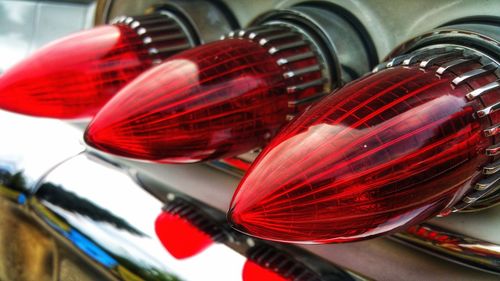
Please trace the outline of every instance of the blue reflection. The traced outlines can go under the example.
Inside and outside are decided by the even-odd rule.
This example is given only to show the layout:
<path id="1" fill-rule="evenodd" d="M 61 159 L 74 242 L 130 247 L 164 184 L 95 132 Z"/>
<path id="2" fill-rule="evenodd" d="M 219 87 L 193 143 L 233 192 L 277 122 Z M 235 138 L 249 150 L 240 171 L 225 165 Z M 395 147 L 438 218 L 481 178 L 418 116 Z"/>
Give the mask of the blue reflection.
<path id="1" fill-rule="evenodd" d="M 27 200 L 26 195 L 22 194 L 19 194 L 17 198 L 17 200 L 18 204 L 23 205 L 25 204 Z"/>
<path id="2" fill-rule="evenodd" d="M 105 252 L 101 248 L 91 241 L 85 237 L 75 229 L 71 229 L 68 233 L 65 233 L 65 236 L 70 240 L 80 249 L 91 258 L 109 268 L 113 268 L 118 266 L 118 262 Z"/>

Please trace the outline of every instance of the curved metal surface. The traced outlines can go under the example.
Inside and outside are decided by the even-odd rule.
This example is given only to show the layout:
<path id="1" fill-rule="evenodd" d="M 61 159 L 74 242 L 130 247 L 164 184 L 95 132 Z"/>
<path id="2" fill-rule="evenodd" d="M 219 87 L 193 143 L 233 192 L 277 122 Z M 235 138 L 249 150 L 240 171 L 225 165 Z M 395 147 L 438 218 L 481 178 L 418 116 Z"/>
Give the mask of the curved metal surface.
<path id="1" fill-rule="evenodd" d="M 240 26 L 228 9 L 225 9 L 211 1 L 203 0 L 194 0 L 190 1 L 180 0 L 171 0 L 166 3 L 158 5 L 161 7 L 183 16 L 191 25 L 195 32 L 198 36 L 201 44 L 218 40 L 220 36 Z"/>
<path id="2" fill-rule="evenodd" d="M 220 36 L 229 32 L 240 25 L 223 3 L 215 4 L 218 1 L 198 0 L 187 1 L 177 0 L 143 0 L 139 1 L 117 0 L 103 0 L 98 2 L 100 9 L 97 9 L 96 20 L 98 24 L 105 24 L 115 17 L 125 15 L 138 15 L 151 12 L 155 10 L 166 11 L 180 18 L 193 34 L 196 38 L 197 44 L 219 40 Z"/>
<path id="3" fill-rule="evenodd" d="M 302 28 L 304 33 L 313 38 L 312 42 L 316 42 L 317 47 L 324 60 L 331 70 L 327 73 L 331 78 L 332 89 L 338 87 L 368 72 L 373 62 L 378 61 L 364 44 L 364 40 L 370 41 L 370 38 L 361 38 L 355 27 L 350 24 L 349 21 L 342 16 L 322 6 L 311 4 L 307 5 L 303 5 L 291 7 L 287 9 L 281 9 L 268 12 L 260 16 L 251 23 L 251 26 L 273 21 L 287 23 Z"/>
<path id="4" fill-rule="evenodd" d="M 66 124 L 61 121 L 28 117 L 0 110 L 0 130 L 2 137 L 0 137 L 0 180 L 0 184 L 26 194 L 31 193 L 37 180 L 43 176 L 49 169 L 57 165 L 60 161 L 78 153 L 84 150 L 79 140 L 81 139 L 81 132 L 77 129 Z"/>
<path id="5" fill-rule="evenodd" d="M 98 157 L 87 154 L 81 154 L 64 162 L 42 179 L 36 192 L 28 202 L 36 215 L 55 233 L 94 262 L 96 266 L 121 280 L 241 280 L 242 269 L 246 259 L 245 254 L 251 247 L 266 245 L 265 243 L 247 238 L 235 233 L 226 226 L 224 216 L 213 210 L 204 210 L 210 217 L 200 221 L 204 224 L 198 227 L 200 214 L 193 214 L 198 223 L 192 223 L 203 231 L 207 220 L 212 220 L 226 230 L 230 239 L 221 239 L 214 237 L 209 246 L 189 255 L 180 257 L 175 254 L 179 247 L 191 247 L 197 243 L 197 239 L 181 227 L 177 228 L 175 224 L 169 225 L 168 232 L 160 243 L 158 220 L 161 214 L 172 209 L 162 207 L 179 194 L 169 193 L 160 200 L 142 187 L 149 180 L 136 175 L 135 181 L 117 166 Z M 354 280 L 352 276 L 333 265 L 301 252 L 295 255 L 300 259 L 305 259 L 322 276 L 322 280 Z M 189 214 L 195 208 L 208 208 L 199 202 L 193 202 L 192 209 L 178 210 L 183 205 L 175 205 L 173 214 Z M 172 244 L 177 245 L 175 251 L 167 247 Z M 186 202 L 192 202 L 188 197 Z"/>
<path id="6" fill-rule="evenodd" d="M 287 71 L 283 73 L 283 78 L 285 79 L 286 91 L 289 95 L 288 104 L 288 108 L 296 108 L 295 112 L 300 111 L 299 107 L 305 106 L 321 98 L 331 90 L 331 80 L 330 82 L 331 65 L 326 63 L 324 55 L 315 43 L 310 34 L 299 27 L 295 25 L 280 21 L 265 21 L 258 25 L 244 29 L 233 31 L 222 38 L 235 38 L 252 41 L 267 49 L 267 52 L 272 56 L 274 61 L 280 66 L 286 67 Z M 313 65 L 294 65 L 299 61 L 313 58 L 318 62 Z M 292 80 L 315 73 L 318 73 L 320 77 L 313 80 L 302 79 Z M 292 95 L 313 90 L 313 94 L 304 96 L 295 99 Z M 292 55 L 282 54 L 293 48 L 302 48 L 300 52 L 297 52 Z M 295 114 L 289 114 L 286 119 L 293 119 Z"/>
<path id="7" fill-rule="evenodd" d="M 459 262 L 470 267 L 479 268 L 483 270 L 497 274 L 500 274 L 500 246 L 492 243 L 472 238 L 435 226 L 428 224 L 421 224 L 410 228 L 404 232 L 398 233 L 393 236 L 396 240 L 407 243 L 420 250 L 423 250 L 432 254 L 437 255 L 455 262 Z"/>
<path id="8" fill-rule="evenodd" d="M 491 163 L 483 168 L 482 176 L 472 189 L 468 191 L 462 199 L 453 206 L 452 211 L 474 211 L 477 203 L 477 210 L 484 210 L 488 204 L 492 207 L 497 204 L 500 191 L 500 164 L 498 160 L 499 148 L 498 139 L 496 135 L 500 132 L 496 129 L 500 126 L 496 121 L 492 113 L 499 109 L 500 104 L 498 100 L 482 97 L 488 95 L 492 96 L 500 89 L 500 18 L 489 18 L 488 23 L 463 23 L 442 27 L 414 38 L 397 47 L 389 56 L 389 62 L 378 65 L 374 71 L 397 64 L 404 64 L 409 60 L 423 60 L 421 66 L 425 68 L 426 64 L 437 58 L 442 58 L 442 54 L 431 57 L 427 57 L 431 51 L 447 48 L 458 48 L 469 54 L 466 59 L 453 60 L 444 64 L 437 71 L 437 75 L 441 75 L 445 72 L 450 71 L 454 68 L 470 62 L 478 62 L 482 64 L 482 68 L 475 69 L 453 80 L 453 84 L 457 86 L 477 78 L 485 74 L 492 73 L 496 74 L 497 80 L 481 86 L 467 95 L 467 100 L 480 99 L 485 106 L 485 108 L 475 113 L 475 118 L 486 119 L 491 123 L 490 127 L 483 132 L 485 136 L 490 137 L 492 145 L 484 151 L 491 159 Z"/>

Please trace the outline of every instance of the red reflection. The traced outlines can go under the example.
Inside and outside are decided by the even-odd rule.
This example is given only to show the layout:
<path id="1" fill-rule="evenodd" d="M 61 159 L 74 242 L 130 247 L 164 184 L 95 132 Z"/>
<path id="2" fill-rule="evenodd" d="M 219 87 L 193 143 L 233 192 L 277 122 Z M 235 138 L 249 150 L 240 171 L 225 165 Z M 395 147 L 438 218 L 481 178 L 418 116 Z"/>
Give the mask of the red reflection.
<path id="1" fill-rule="evenodd" d="M 177 215 L 173 215 L 163 211 L 156 220 L 155 225 L 156 234 L 164 246 L 172 256 L 178 259 L 183 259 L 191 257 L 198 254 L 214 243 L 211 237 L 184 219 Z"/>
<path id="2" fill-rule="evenodd" d="M 273 272 L 268 269 L 262 267 L 255 263 L 251 261 L 247 260 L 244 265 L 242 275 L 243 281 L 277 281 L 292 280 L 283 277 L 274 272 Z"/>
<path id="3" fill-rule="evenodd" d="M 233 157 L 229 158 L 221 159 L 220 161 L 238 169 L 242 171 L 246 171 L 250 168 L 251 164 L 251 163 L 244 160 L 240 159 L 236 157 Z"/>

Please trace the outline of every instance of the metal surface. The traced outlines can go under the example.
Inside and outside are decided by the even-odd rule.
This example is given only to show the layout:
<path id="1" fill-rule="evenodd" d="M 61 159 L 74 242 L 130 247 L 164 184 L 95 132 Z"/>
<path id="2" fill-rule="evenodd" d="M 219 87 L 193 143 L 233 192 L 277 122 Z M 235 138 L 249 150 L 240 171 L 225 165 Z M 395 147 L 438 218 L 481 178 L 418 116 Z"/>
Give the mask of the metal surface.
<path id="1" fill-rule="evenodd" d="M 192 0 L 188 1 L 178 0 L 147 0 L 143 1 L 115 0 L 98 1 L 99 8 L 96 17 L 96 24 L 104 24 L 116 17 L 124 15 L 139 15 L 156 10 L 162 10 L 170 12 L 180 18 L 189 25 L 191 30 L 199 40 L 199 44 L 219 40 L 222 35 L 227 33 L 234 29 L 239 27 L 238 22 L 231 13 L 223 4 L 218 5 L 216 0 L 215 2 L 204 0 Z"/>
<path id="2" fill-rule="evenodd" d="M 267 49 L 268 53 L 274 58 L 277 64 L 287 65 L 291 62 L 295 62 L 312 57 L 316 59 L 317 64 L 307 67 L 291 64 L 287 67 L 287 71 L 283 75 L 287 86 L 286 90 L 289 95 L 288 105 L 291 109 L 301 104 L 311 103 L 323 96 L 331 90 L 331 76 L 332 66 L 325 61 L 325 55 L 314 42 L 312 35 L 293 24 L 279 21 L 273 21 L 269 22 L 262 22 L 262 24 L 246 29 L 231 31 L 226 38 L 232 38 L 247 39 L 256 42 L 263 47 Z M 293 99 L 293 94 L 297 92 L 304 91 L 318 87 L 321 86 L 322 90 L 304 99 Z M 291 79 L 315 72 L 319 72 L 320 78 L 307 82 L 299 81 L 295 83 L 290 83 Z M 283 52 L 296 47 L 307 48 L 300 53 L 297 53 L 292 57 L 283 56 Z M 294 117 L 294 115 L 286 117 L 290 119 Z"/>
<path id="3" fill-rule="evenodd" d="M 230 31 L 239 27 L 239 25 L 230 10 L 226 9 L 222 4 L 216 5 L 217 1 L 199 0 L 192 0 L 188 1 L 184 0 L 171 0 L 157 6 L 169 10 L 174 13 L 181 14 L 190 23 L 202 44 L 220 39 L 220 36 Z"/>
<path id="4" fill-rule="evenodd" d="M 141 253 L 133 256 L 133 260 L 144 262 L 152 255 L 157 264 L 192 274 L 204 274 L 202 279 L 192 275 L 186 275 L 188 280 L 203 280 L 213 272 L 217 271 L 216 280 L 238 280 L 234 279 L 223 279 L 220 272 L 227 275 L 227 269 L 240 272 L 241 268 L 231 264 L 238 263 L 241 267 L 241 250 L 249 246 L 245 238 L 238 239 L 242 246 L 235 248 L 217 244 L 219 249 L 231 256 L 215 256 L 207 253 L 188 260 L 160 259 L 169 256 L 154 236 L 153 223 L 171 193 L 196 200 L 201 199 L 204 203 L 194 203 L 194 206 L 204 206 L 218 222 L 224 221 L 224 213 L 238 179 L 203 165 L 158 165 L 124 161 L 115 166 L 94 158 L 90 159 L 81 155 L 61 165 L 48 174 L 39 185 L 37 196 L 27 204 L 36 209 L 36 219 L 48 233 L 68 249 L 69 253 L 61 254 L 75 257 L 72 262 L 64 262 L 64 266 L 72 271 L 77 269 L 76 265 L 90 264 L 92 270 L 81 267 L 82 273 L 96 272 L 110 278 L 116 278 L 116 273 L 89 256 L 82 247 L 81 241 L 90 241 L 104 250 L 111 258 L 126 253 Z M 305 246 L 307 250 L 323 258 L 376 279 L 397 280 L 404 275 L 406 280 L 438 280 L 447 279 L 496 280 L 493 276 L 472 270 L 419 253 L 404 246 L 389 242 L 385 239 L 377 239 L 370 241 L 339 245 Z M 6 134 L 1 146 L 10 148 L 10 155 L 28 153 L 29 162 L 48 168 L 58 161 L 80 151 L 81 147 L 77 141 L 82 137 L 77 129 L 58 121 L 32 118 L 2 112 L 0 127 Z M 321 272 L 334 268 L 330 263 L 315 258 L 288 245 L 276 245 L 279 249 L 289 252 L 303 263 Z M 138 238 L 117 225 L 115 220 L 127 223 L 135 229 L 149 235 L 144 238 Z M 93 202 L 97 208 L 89 213 L 84 212 L 94 209 L 80 208 L 77 202 Z M 36 169 L 27 169 L 24 175 L 29 178 L 35 178 L 45 173 L 38 173 Z M 119 170 L 125 167 L 140 180 L 141 185 Z M 231 261 L 222 268 L 215 265 L 206 267 L 210 261 Z M 14 166 L 17 157 L 11 157 L 1 163 L 10 163 L 9 167 Z M 69 227 L 78 230 L 77 234 L 61 231 Z M 99 213 L 107 209 L 107 215 L 100 216 L 91 213 Z M 111 261 L 105 255 L 101 255 L 101 261 Z M 138 270 L 128 264 L 126 270 Z M 14 205 L 18 197 L 10 197 Z M 90 278 L 90 280 L 107 280 L 103 278 Z M 56 198 L 68 198 L 61 202 Z M 88 240 L 80 239 L 79 233 Z M 15 123 L 15 129 L 8 125 Z M 147 186 L 148 193 L 141 186 Z"/>
<path id="5" fill-rule="evenodd" d="M 1 136 L 0 141 L 0 171 L 4 176 L 14 177 L 14 184 L 20 192 L 30 192 L 37 180 L 45 174 L 51 168 L 57 165 L 60 161 L 78 153 L 84 150 L 80 143 L 81 133 L 78 129 L 70 126 L 60 121 L 28 117 L 0 110 L 0 118 L 1 122 L 0 131 Z M 58 146 L 53 145 L 58 142 Z M 20 180 L 15 180 L 17 176 Z"/>
<path id="6" fill-rule="evenodd" d="M 455 262 L 459 262 L 465 265 L 500 274 L 500 246 L 484 241 L 467 237 L 461 234 L 450 231 L 428 224 L 424 224 L 411 227 L 408 231 L 399 233 L 394 235 L 395 239 L 409 244 L 420 250 L 424 250 L 434 255 L 438 255 Z"/>
<path id="7" fill-rule="evenodd" d="M 265 243 L 255 240 L 249 244 L 247 238 L 235 233 L 225 225 L 223 214 L 205 209 L 206 214 L 213 214 L 213 219 L 207 218 L 199 222 L 200 214 L 194 216 L 197 221 L 187 216 L 202 232 L 208 221 L 212 220 L 214 225 L 220 224 L 231 239 L 213 236 L 213 245 L 188 258 L 177 258 L 162 246 L 155 230 L 155 221 L 162 211 L 168 211 L 170 208 L 162 209 L 164 204 L 169 204 L 168 199 L 174 200 L 179 194 L 170 191 L 161 201 L 143 188 L 152 188 L 146 184 L 155 185 L 145 178 L 139 176 L 136 181 L 121 171 L 120 167 L 90 155 L 79 155 L 65 162 L 48 174 L 39 183 L 35 195 L 27 202 L 36 215 L 59 236 L 66 240 L 93 261 L 97 267 L 121 280 L 127 280 L 128 276 L 150 280 L 240 280 L 246 252 L 257 245 L 262 247 Z M 298 257 L 313 265 L 318 273 L 330 276 L 321 280 L 347 280 L 350 275 L 331 264 L 319 260 L 306 254 L 299 254 Z M 196 208 L 204 208 L 202 203 L 193 202 L 192 209 L 176 204 L 174 214 L 188 214 Z M 189 240 L 190 233 L 176 233 L 171 239 L 184 236 L 188 238 L 177 241 L 170 241 L 170 243 L 197 243 Z M 182 229 L 169 229 L 174 233 Z"/>
<path id="8" fill-rule="evenodd" d="M 422 253 L 406 246 L 390 241 L 386 238 L 378 238 L 367 241 L 342 244 L 300 246 L 312 253 L 332 262 L 376 280 L 401 280 L 401 275 L 406 280 L 497 280 L 498 276 L 466 268 L 461 265 Z M 160 183 L 156 188 L 156 193 L 165 194 L 162 184 L 167 182 L 169 187 L 181 193 L 197 199 L 223 212 L 227 210 L 233 193 L 240 178 L 222 172 L 202 164 L 192 165 L 159 165 L 144 163 L 140 163 L 128 160 L 118 159 L 121 164 L 128 167 L 132 167 L 141 174 Z M 466 229 L 475 228 L 475 234 L 488 222 L 488 218 L 494 217 L 500 212 L 500 208 L 488 210 L 492 213 L 485 216 L 480 223 L 474 218 L 465 221 L 464 214 L 449 216 L 456 221 L 462 221 L 458 229 Z M 440 218 L 435 220 L 444 225 L 451 218 Z M 496 232 L 491 232 L 490 238 L 499 238 Z M 481 213 L 475 213 L 474 217 L 481 217 Z M 494 231 L 495 225 L 492 225 L 490 231 Z M 475 222 L 474 227 L 469 224 Z"/>
<path id="9" fill-rule="evenodd" d="M 0 111 L 0 129 L 3 133 L 0 144 L 8 153 L 0 152 L 0 209 L 6 204 L 15 211 L 4 211 L 0 217 L 0 244 L 0 280 L 69 280 L 62 276 L 74 275 L 77 280 L 179 280 L 240 280 L 246 253 L 253 247 L 262 247 L 269 244 L 233 232 L 225 223 L 224 213 L 186 196 L 156 180 L 120 165 L 91 155 L 79 154 L 62 163 L 57 163 L 81 151 L 81 134 L 78 129 L 60 121 L 27 117 Z M 183 214 L 199 208 L 207 214 L 207 219 L 199 220 L 199 214 L 194 216 L 201 231 L 214 235 L 214 244 L 195 256 L 185 259 L 175 259 L 162 245 L 155 233 L 155 221 L 159 214 L 169 208 L 162 208 L 177 197 L 186 197 Z M 359 279 L 356 275 L 294 247 L 284 247 L 281 251 L 322 276 L 322 280 L 348 280 Z M 211 224 L 224 230 L 230 238 L 218 239 L 215 234 L 205 229 L 211 219 Z M 12 245 L 9 249 L 4 242 L 10 237 Z M 177 233 L 178 238 L 189 234 Z M 47 258 L 54 267 L 48 267 Z M 16 264 L 12 269 L 9 264 Z"/>
<path id="10" fill-rule="evenodd" d="M 149 56 L 153 59 L 153 64 L 158 64 L 173 54 L 186 50 L 195 46 L 198 39 L 195 35 L 190 33 L 188 27 L 178 18 L 173 14 L 167 11 L 160 10 L 147 15 L 135 16 L 123 16 L 113 19 L 111 23 L 119 25 L 126 25 L 133 29 L 141 39 L 145 46 L 147 47 Z"/>
<path id="11" fill-rule="evenodd" d="M 425 33 L 404 43 L 396 48 L 389 56 L 391 62 L 378 65 L 374 71 L 391 66 L 396 62 L 408 60 L 408 55 L 418 59 L 431 56 L 430 51 L 438 52 L 444 49 L 460 48 L 464 53 L 464 57 L 452 60 L 441 65 L 436 72 L 439 76 L 452 70 L 456 67 L 471 63 L 480 63 L 482 67 L 474 69 L 455 78 L 452 82 L 456 87 L 487 74 L 494 73 L 500 80 L 500 18 L 489 18 L 487 22 L 478 22 L 454 24 Z M 474 211 L 476 202 L 478 206 L 477 210 L 484 210 L 488 205 L 493 206 L 498 205 L 500 195 L 499 172 L 489 168 L 476 185 L 463 196 L 462 200 L 453 206 L 452 211 Z M 486 135 L 491 137 L 492 145 L 486 149 L 485 153 L 492 158 L 492 162 L 496 162 L 494 158 L 499 152 L 500 145 L 494 135 L 487 132 L 491 128 L 495 128 L 500 124 L 494 124 L 489 116 L 500 109 L 500 102 L 487 104 L 482 97 L 486 94 L 497 90 L 496 81 L 476 87 L 465 97 L 469 99 L 480 99 L 485 106 L 475 113 L 476 118 L 485 119 L 493 126 L 486 129 Z M 412 51 L 418 55 L 411 55 Z"/>
<path id="12" fill-rule="evenodd" d="M 124 219 L 140 224 L 141 227 L 145 225 L 151 225 L 155 217 L 151 215 L 153 212 L 156 216 L 162 207 L 162 203 L 144 191 L 134 182 L 127 176 L 116 170 L 116 167 L 110 166 L 106 167 L 106 162 L 96 163 L 82 155 L 75 159 L 68 162 L 57 168 L 45 178 L 44 183 L 50 182 L 61 186 L 67 186 L 66 191 L 70 191 L 86 199 L 92 199 L 100 204 L 100 210 L 104 209 L 114 213 L 116 218 Z M 210 202 L 220 206 L 220 202 L 228 201 L 231 194 L 227 186 L 234 186 L 236 179 L 227 182 L 231 177 L 217 172 L 209 168 L 198 165 L 182 166 L 168 166 L 169 173 L 164 173 L 164 170 L 155 165 L 158 169 L 159 174 L 153 176 L 145 175 L 141 179 L 157 191 L 153 193 L 162 198 L 166 198 L 166 190 L 163 184 L 164 180 L 156 180 L 160 174 L 171 181 L 176 190 L 198 196 L 203 193 L 212 195 Z M 27 117 L 17 116 L 8 113 L 2 116 L 2 120 L 6 120 L 18 123 L 17 130 L 12 128 L 10 132 L 3 128 L 6 133 L 19 143 L 19 140 L 36 138 L 42 141 L 34 145 L 33 150 L 39 150 L 43 147 L 50 153 L 62 148 L 68 143 L 68 139 L 60 138 L 55 140 L 51 137 L 55 134 L 48 134 L 46 139 L 52 139 L 51 143 L 44 143 L 43 139 L 33 127 L 37 127 L 41 131 L 50 132 L 51 123 L 56 123 L 60 134 L 69 135 L 65 128 L 71 132 L 77 132 L 77 131 L 61 122 L 56 121 L 36 119 Z M 368 242 L 364 242 L 358 246 L 357 243 L 349 245 L 330 245 L 310 248 L 315 253 L 323 253 L 323 257 L 327 252 L 333 260 L 340 258 L 345 259 L 343 262 L 349 261 L 351 263 L 357 259 L 346 258 L 346 254 L 352 255 L 356 255 L 360 254 L 359 250 L 353 250 L 359 247 L 364 247 L 363 255 L 375 254 L 372 251 L 374 245 L 380 245 L 377 251 L 382 250 L 397 253 L 406 257 L 401 263 L 399 271 L 403 270 L 409 257 L 415 258 L 421 262 L 424 261 L 432 263 L 432 259 L 425 258 L 417 255 L 410 250 L 398 247 L 388 244 L 381 239 Z M 92 237 L 94 228 L 88 224 L 90 219 L 77 212 L 73 214 L 66 212 L 63 207 L 57 208 L 49 200 L 45 200 L 42 205 L 37 205 L 37 212 L 41 217 L 50 231 L 64 242 L 64 244 L 77 250 L 79 248 L 74 243 L 70 243 L 53 224 L 46 223 L 52 221 L 43 214 L 53 213 L 70 221 L 72 226 L 83 231 L 91 231 Z M 112 232 L 111 233 L 113 243 L 106 240 L 104 244 L 111 248 L 114 245 L 120 248 L 126 247 L 122 239 L 116 239 L 123 236 L 122 231 L 117 231 L 119 234 Z M 459 274 L 464 274 L 460 269 L 445 263 L 441 270 L 448 268 L 453 271 L 437 271 L 443 274 L 449 274 L 452 272 Z M 487 276 L 482 276 L 468 271 L 464 276 L 471 278 L 488 280 Z M 24 128 L 32 128 L 26 131 L 26 137 L 18 137 L 19 129 L 23 129 L 21 119 L 26 119 Z M 378 266 L 390 264 L 394 265 L 395 260 L 386 260 L 378 262 Z M 46 191 L 44 197 L 48 194 L 57 194 L 47 190 L 49 186 L 41 184 Z M 11 145 L 8 147 L 16 147 L 12 142 L 8 143 L 4 142 L 3 145 Z M 140 204 L 140 198 L 148 198 L 144 204 Z M 49 160 L 42 155 L 41 163 Z M 135 239 L 130 247 L 137 248 Z M 180 268 L 194 267 L 193 263 Z M 37 159 L 33 153 L 30 162 Z M 45 213 L 47 207 L 51 207 L 51 212 Z M 25 147 L 19 146 L 19 151 L 24 151 Z M 210 185 L 215 185 L 219 186 L 219 193 L 215 187 Z M 385 276 L 385 279 L 391 279 L 390 274 Z M 89 260 L 94 266 L 96 266 L 95 261 Z M 67 202 L 75 203 L 74 198 Z M 79 135 L 72 134 L 70 134 L 79 139 Z M 101 231 L 98 231 L 99 235 L 95 234 L 103 239 L 101 236 Z M 99 179 L 105 179 L 105 182 L 100 182 Z M 173 263 L 174 267 L 177 268 L 177 263 Z M 134 218 L 128 220 L 128 215 Z M 43 190 L 38 189 L 40 195 Z M 436 272 L 430 269 L 429 273 Z M 52 147 L 57 147 L 57 149 L 49 149 Z M 170 262 L 165 262 L 165 264 L 173 264 Z M 220 196 L 222 191 L 225 196 Z M 102 227 L 102 222 L 97 224 Z M 212 199 L 219 198 L 219 201 Z M 198 185 L 193 183 L 198 181 Z M 372 277 L 380 276 L 376 274 Z M 4 127 L 10 127 L 4 124 Z M 107 232 L 110 229 L 105 228 Z M 33 142 L 29 142 L 32 146 Z M 152 182 L 156 182 L 155 186 Z M 221 278 L 217 280 L 225 280 Z M 207 178 L 211 179 L 209 182 Z"/>
<path id="13" fill-rule="evenodd" d="M 304 3 L 299 6 L 295 6 L 285 9 L 271 11 L 260 16 L 250 24 L 257 25 L 267 22 L 276 22 L 287 23 L 295 26 L 301 28 L 303 33 L 308 34 L 311 42 L 315 42 L 317 48 L 326 64 L 330 66 L 329 76 L 332 90 L 352 80 L 359 77 L 370 70 L 377 60 L 371 40 L 367 35 L 364 39 L 361 35 L 365 32 L 359 32 L 358 28 L 349 22 L 350 18 L 345 19 L 343 15 L 333 9 L 328 9 L 328 6 L 316 4 L 311 2 L 311 4 Z"/>
<path id="14" fill-rule="evenodd" d="M 409 2 L 405 0 L 374 0 L 370 1 L 362 0 L 326 0 L 314 2 L 330 3 L 341 7 L 357 18 L 366 29 L 368 34 L 372 38 L 379 58 L 383 58 L 396 46 L 411 38 L 452 21 L 476 15 L 487 16 L 497 16 L 500 11 L 497 1 L 485 0 L 470 1 L 466 0 L 441 1 L 427 0 Z M 217 0 L 223 3 L 231 10 L 242 27 L 246 26 L 257 17 L 271 9 L 286 8 L 305 2 L 304 0 Z M 125 14 L 135 14 L 143 12 L 146 8 L 154 4 L 168 2 L 168 0 L 98 0 L 100 6 L 109 5 L 107 13 L 109 18 Z M 101 24 L 104 22 L 101 18 L 97 23 Z"/>

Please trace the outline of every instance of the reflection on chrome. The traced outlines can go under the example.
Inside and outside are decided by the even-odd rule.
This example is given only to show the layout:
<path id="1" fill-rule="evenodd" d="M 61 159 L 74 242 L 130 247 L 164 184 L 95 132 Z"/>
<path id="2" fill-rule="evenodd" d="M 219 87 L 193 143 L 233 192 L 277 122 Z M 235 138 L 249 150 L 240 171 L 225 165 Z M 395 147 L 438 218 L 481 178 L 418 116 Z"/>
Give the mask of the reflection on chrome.
<path id="1" fill-rule="evenodd" d="M 492 243 L 471 238 L 428 224 L 421 224 L 409 228 L 406 232 L 403 232 L 393 235 L 396 240 L 409 244 L 427 252 L 473 267 L 498 274 L 500 273 L 500 246 Z"/>
<path id="2" fill-rule="evenodd" d="M 83 252 L 109 270 L 120 279 L 129 280 L 132 275 L 135 279 L 158 280 L 202 280 L 204 272 L 184 270 L 179 276 L 177 269 L 193 267 L 189 260 L 180 263 L 165 251 L 159 242 L 154 231 L 154 223 L 163 206 L 161 202 L 146 192 L 126 175 L 110 166 L 98 165 L 83 154 L 61 165 L 46 177 L 33 198 L 33 208 L 47 223 L 68 239 Z M 223 260 L 238 262 L 238 254 L 234 258 L 232 253 L 223 248 L 215 251 L 232 257 Z M 228 270 L 217 275 L 230 280 L 232 272 L 234 278 L 239 272 Z M 212 259 L 199 256 L 208 263 Z M 192 262 L 197 264 L 201 262 L 193 258 Z M 243 256 L 239 261 L 243 264 Z"/>
<path id="3" fill-rule="evenodd" d="M 164 207 L 162 212 L 157 218 L 155 224 L 156 233 L 166 250 L 173 256 L 178 259 L 185 259 L 199 254 L 212 245 L 217 242 L 226 242 L 229 240 L 234 241 L 227 231 L 221 225 L 204 213 L 201 209 L 179 197 L 175 197 L 172 193 L 169 200 Z"/>
<path id="4" fill-rule="evenodd" d="M 35 182 L 53 167 L 62 161 L 84 150 L 79 140 L 82 138 L 80 130 L 61 121 L 29 117 L 0 110 L 0 148 L 0 170 L 0 184 L 8 177 L 10 182 L 17 186 L 8 186 L 19 191 L 30 192 Z"/>
<path id="5" fill-rule="evenodd" d="M 168 192 L 163 202 L 148 192 L 137 181 L 112 164 L 90 154 L 81 154 L 65 162 L 46 175 L 29 203 L 35 212 L 51 229 L 68 241 L 79 251 L 94 261 L 100 267 L 119 279 L 126 280 L 242 280 L 247 249 L 265 244 L 259 241 L 248 244 L 246 238 L 238 234 L 224 233 L 230 229 L 222 224 L 220 219 L 210 219 L 214 211 L 198 212 L 195 208 L 202 207 L 200 203 L 192 203 L 188 198 L 180 205 L 177 197 L 182 195 Z M 176 252 L 164 247 L 175 245 L 177 250 L 191 242 L 185 239 L 203 237 L 198 234 L 194 236 L 183 231 L 197 227 L 211 242 L 203 243 L 201 251 L 189 249 L 189 254 Z M 328 280 L 344 280 L 351 278 L 347 273 L 329 264 L 323 267 L 325 276 L 329 276 Z M 157 236 L 159 223 L 163 226 L 161 238 Z M 166 214 L 170 214 L 159 222 L 160 217 Z M 182 240 L 174 241 L 164 241 L 173 238 Z M 319 264 L 327 262 L 313 260 Z M 181 217 L 185 220 L 173 220 Z M 186 225 L 186 217 L 190 224 Z"/>
<path id="6" fill-rule="evenodd" d="M 247 251 L 253 247 L 267 244 L 232 232 L 225 222 L 225 214 L 158 184 L 163 193 L 158 194 L 151 191 L 153 180 L 127 170 L 123 167 L 82 151 L 81 130 L 57 120 L 38 119 L 0 111 L 0 131 L 2 135 L 0 146 L 7 148 L 0 151 L 0 207 L 15 210 L 11 212 L 2 211 L 0 237 L 8 237 L 8 241 L 17 249 L 24 250 L 14 255 L 0 249 L 0 266 L 6 262 L 14 262 L 25 271 L 24 276 L 36 276 L 40 280 L 64 280 L 69 276 L 82 280 L 242 280 Z M 202 251 L 193 251 L 179 259 L 162 245 L 161 238 L 169 245 L 187 244 L 192 242 L 184 231 L 187 225 L 190 231 L 199 229 L 201 233 L 210 235 L 210 243 L 204 243 Z M 328 262 L 297 249 L 293 257 L 306 258 L 322 276 L 329 280 L 346 280 L 350 275 Z M 179 224 L 180 220 L 164 225 L 162 237 L 158 237 L 154 227 L 159 218 L 167 212 L 187 218 L 191 224 Z M 14 268 L 6 272 L 0 271 L 0 280 L 24 280 Z M 42 247 L 54 266 L 48 269 L 46 259 L 35 259 L 35 255 L 41 253 Z M 4 221 L 14 221 L 18 227 L 10 229 Z M 24 262 L 17 261 L 18 257 L 34 257 Z M 171 237 L 185 239 L 182 241 L 171 241 Z M 293 247 L 287 247 L 284 252 L 291 251 Z M 41 271 L 46 270 L 47 274 L 42 276 Z M 196 208 L 204 208 L 201 213 Z M 24 229 L 19 234 L 16 229 Z"/>

